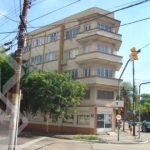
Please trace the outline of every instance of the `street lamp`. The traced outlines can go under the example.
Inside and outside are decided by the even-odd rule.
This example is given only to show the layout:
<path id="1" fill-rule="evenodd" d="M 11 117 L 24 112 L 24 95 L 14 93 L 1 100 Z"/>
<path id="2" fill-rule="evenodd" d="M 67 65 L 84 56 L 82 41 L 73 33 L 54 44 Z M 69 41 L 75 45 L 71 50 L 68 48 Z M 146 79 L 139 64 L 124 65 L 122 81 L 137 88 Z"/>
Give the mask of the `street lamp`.
<path id="1" fill-rule="evenodd" d="M 145 84 L 149 84 L 150 82 L 149 80 L 149 82 L 145 82 L 140 84 L 139 87 L 139 104 L 141 107 L 140 95 L 140 91 L 141 93 L 140 89 L 141 91 L 141 85 Z M 140 119 L 141 121 L 140 117 L 141 113 L 140 112 L 140 106 L 139 109 L 139 140 L 140 138 Z"/>

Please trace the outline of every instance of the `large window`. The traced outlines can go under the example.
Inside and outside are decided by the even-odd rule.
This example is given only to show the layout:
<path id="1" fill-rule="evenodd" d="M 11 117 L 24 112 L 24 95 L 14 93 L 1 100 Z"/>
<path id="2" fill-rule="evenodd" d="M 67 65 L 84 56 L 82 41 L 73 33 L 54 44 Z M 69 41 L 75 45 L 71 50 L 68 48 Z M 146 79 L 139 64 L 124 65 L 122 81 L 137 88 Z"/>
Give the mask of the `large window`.
<path id="1" fill-rule="evenodd" d="M 70 115 L 69 115 L 63 118 L 63 123 L 72 124 L 74 123 L 74 115 L 72 114 Z"/>
<path id="2" fill-rule="evenodd" d="M 108 99 L 113 99 L 114 97 L 114 92 L 113 91 L 109 91 L 97 90 L 97 98 Z"/>
<path id="3" fill-rule="evenodd" d="M 78 49 L 73 49 L 71 50 L 66 50 L 64 53 L 64 59 L 76 58 L 75 57 L 77 54 L 78 56 Z"/>
<path id="4" fill-rule="evenodd" d="M 112 30 L 112 28 L 108 26 L 98 23 L 97 25 L 99 29 L 105 30 L 111 32 Z"/>
<path id="5" fill-rule="evenodd" d="M 30 45 L 26 45 L 23 50 L 24 53 L 30 51 Z"/>
<path id="6" fill-rule="evenodd" d="M 90 116 L 88 115 L 77 115 L 77 124 L 82 125 L 89 125 L 90 121 Z"/>
<path id="7" fill-rule="evenodd" d="M 42 62 L 42 55 L 38 55 L 38 56 L 31 57 L 31 65 L 38 64 Z"/>
<path id="8" fill-rule="evenodd" d="M 57 32 L 50 34 L 46 36 L 46 43 L 50 42 L 55 41 L 57 40 L 59 35 L 58 36 L 58 32 Z"/>
<path id="9" fill-rule="evenodd" d="M 87 53 L 90 52 L 90 45 L 87 45 L 83 47 L 83 53 Z"/>
<path id="10" fill-rule="evenodd" d="M 79 28 L 77 28 L 66 32 L 66 39 L 69 39 L 74 37 L 78 34 L 79 30 Z"/>
<path id="11" fill-rule="evenodd" d="M 45 62 L 52 61 L 53 60 L 57 60 L 58 58 L 58 51 L 55 51 L 45 54 Z"/>
<path id="12" fill-rule="evenodd" d="M 70 73 L 72 78 L 75 79 L 78 77 L 78 70 L 77 69 L 66 71 Z"/>
<path id="13" fill-rule="evenodd" d="M 33 47 L 38 46 L 44 44 L 44 37 L 38 37 L 40 38 L 33 39 L 32 45 Z"/>
<path id="14" fill-rule="evenodd" d="M 99 44 L 97 44 L 97 49 L 98 51 L 110 54 L 112 54 L 112 48 L 110 48 L 110 47 Z"/>
<path id="15" fill-rule="evenodd" d="M 90 68 L 85 68 L 84 71 L 84 77 L 86 77 L 90 76 L 91 70 Z"/>
<path id="16" fill-rule="evenodd" d="M 113 71 L 109 69 L 101 68 L 103 67 L 98 67 L 97 70 L 97 75 L 100 76 L 105 77 L 112 78 L 112 73 Z"/>

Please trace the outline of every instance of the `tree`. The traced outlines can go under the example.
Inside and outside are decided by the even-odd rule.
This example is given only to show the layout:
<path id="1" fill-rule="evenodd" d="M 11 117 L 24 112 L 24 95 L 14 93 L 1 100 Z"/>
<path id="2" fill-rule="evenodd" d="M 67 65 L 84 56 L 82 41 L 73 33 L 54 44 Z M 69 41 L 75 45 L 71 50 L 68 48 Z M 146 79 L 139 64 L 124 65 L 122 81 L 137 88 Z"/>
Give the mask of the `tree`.
<path id="1" fill-rule="evenodd" d="M 150 120 L 150 116 L 149 118 L 150 114 L 150 98 L 146 98 L 141 106 L 141 113 L 143 117 L 142 116 L 143 120 Z"/>
<path id="2" fill-rule="evenodd" d="M 1 73 L 1 89 L 0 89 L 3 94 L 5 92 L 2 90 L 6 90 L 7 89 L 3 89 L 3 87 L 7 82 L 7 86 L 9 83 L 9 87 L 12 87 L 13 81 L 12 75 L 13 76 L 15 72 L 14 67 L 15 69 L 15 53 L 11 53 L 9 54 L 0 54 L 0 67 L 1 71 L 0 69 Z M 3 111 L 6 109 L 6 105 L 1 99 L 0 101 L 0 107 Z M 22 66 L 23 68 L 23 72 L 22 70 L 23 75 L 25 72 L 25 76 L 27 73 L 27 69 L 23 66 Z M 13 91 L 12 90 L 12 88 L 7 91 L 9 92 Z M 11 66 L 9 65 L 10 63 L 11 65 Z M 1 51 L 1 47 L 0 49 Z"/>
<path id="3" fill-rule="evenodd" d="M 47 126 L 48 128 L 48 123 L 49 115 L 51 114 L 57 118 L 59 116 L 63 117 L 69 115 L 67 111 L 69 106 L 73 106 L 75 111 L 77 109 L 76 108 L 80 103 L 84 96 L 86 91 L 86 86 L 79 81 L 74 81 L 71 77 L 69 73 L 46 72 L 39 71 L 32 74 L 28 75 L 26 79 L 23 82 L 23 88 L 24 99 L 22 102 L 22 107 L 21 105 L 22 112 L 31 113 L 34 115 L 39 111 L 46 114 L 45 115 L 47 120 Z"/>
<path id="4" fill-rule="evenodd" d="M 143 104 L 146 99 L 149 98 L 150 98 L 150 94 L 143 93 L 142 95 L 141 93 L 141 104 Z"/>
<path id="5" fill-rule="evenodd" d="M 123 82 L 123 86 L 120 93 L 120 100 L 124 100 L 124 104 L 123 115 L 122 113 L 123 117 L 123 120 L 124 118 L 123 123 L 123 132 L 125 128 L 125 121 L 127 117 L 127 110 L 131 110 L 132 105 L 133 93 L 133 87 L 131 83 L 129 82 Z M 134 92 L 136 96 L 137 94 L 137 90 L 135 87 L 135 91 Z M 117 94 L 117 98 L 118 100 L 118 96 Z"/>
<path id="6" fill-rule="evenodd" d="M 3 87 L 6 83 L 10 84 L 12 84 L 12 80 L 9 79 L 13 76 L 14 72 L 14 69 L 8 64 L 12 62 L 10 62 L 10 57 L 11 57 L 10 55 L 0 54 L 0 62 L 1 76 L 1 86 L 0 84 L 1 88 L 1 91 L 3 94 L 4 90 L 3 92 Z M 0 100 L 0 108 L 4 111 L 6 107 L 6 104 L 2 102 L 4 101 Z M 9 83 L 8 82 L 9 80 Z M 11 92 L 11 89 L 10 90 Z"/>

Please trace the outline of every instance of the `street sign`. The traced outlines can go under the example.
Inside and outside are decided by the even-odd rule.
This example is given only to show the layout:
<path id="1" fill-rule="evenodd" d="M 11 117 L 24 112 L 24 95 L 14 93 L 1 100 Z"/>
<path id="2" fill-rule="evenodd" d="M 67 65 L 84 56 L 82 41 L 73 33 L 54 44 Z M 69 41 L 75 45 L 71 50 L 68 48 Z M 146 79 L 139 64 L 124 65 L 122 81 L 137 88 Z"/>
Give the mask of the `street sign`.
<path id="1" fill-rule="evenodd" d="M 135 114 L 135 110 L 127 110 L 127 113 L 130 114 Z"/>
<path id="2" fill-rule="evenodd" d="M 116 118 L 117 120 L 121 120 L 121 115 L 117 115 Z"/>

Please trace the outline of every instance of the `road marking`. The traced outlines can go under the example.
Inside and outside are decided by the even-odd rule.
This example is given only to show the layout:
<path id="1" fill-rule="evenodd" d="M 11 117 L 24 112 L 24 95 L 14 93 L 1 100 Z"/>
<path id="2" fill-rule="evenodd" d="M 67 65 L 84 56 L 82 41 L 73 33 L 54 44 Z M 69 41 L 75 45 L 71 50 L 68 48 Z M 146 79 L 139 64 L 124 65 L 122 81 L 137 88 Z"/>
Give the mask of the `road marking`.
<path id="1" fill-rule="evenodd" d="M 32 144 L 36 143 L 49 137 L 42 137 L 37 139 L 36 139 L 21 145 L 19 145 L 17 146 L 17 150 L 19 150 L 32 146 Z M 36 145 L 35 146 L 36 148 Z"/>

